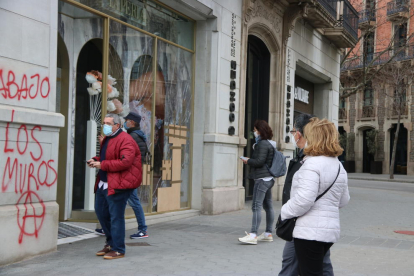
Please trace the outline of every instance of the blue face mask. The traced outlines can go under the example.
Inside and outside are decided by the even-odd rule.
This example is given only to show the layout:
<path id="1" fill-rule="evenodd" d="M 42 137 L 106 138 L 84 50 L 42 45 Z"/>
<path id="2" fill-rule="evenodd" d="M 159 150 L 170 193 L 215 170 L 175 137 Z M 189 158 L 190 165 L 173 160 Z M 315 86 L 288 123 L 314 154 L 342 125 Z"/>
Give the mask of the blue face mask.
<path id="1" fill-rule="evenodd" d="M 103 133 L 107 136 L 112 134 L 113 133 L 112 130 L 112 126 L 106 125 L 106 123 L 103 127 Z"/>
<path id="2" fill-rule="evenodd" d="M 124 122 L 124 127 L 127 131 L 129 128 L 128 126 L 127 128 L 127 122 Z"/>

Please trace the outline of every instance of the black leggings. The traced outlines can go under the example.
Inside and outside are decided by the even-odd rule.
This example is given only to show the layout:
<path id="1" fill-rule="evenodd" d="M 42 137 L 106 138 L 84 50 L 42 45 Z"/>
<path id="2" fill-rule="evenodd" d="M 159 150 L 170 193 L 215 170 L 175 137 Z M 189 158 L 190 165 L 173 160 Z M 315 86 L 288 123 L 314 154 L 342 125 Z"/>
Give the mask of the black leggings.
<path id="1" fill-rule="evenodd" d="M 300 239 L 294 238 L 294 244 L 299 266 L 299 271 L 301 276 L 323 276 L 323 260 L 326 253 L 333 244 L 334 243 L 328 243 L 316 241 Z"/>

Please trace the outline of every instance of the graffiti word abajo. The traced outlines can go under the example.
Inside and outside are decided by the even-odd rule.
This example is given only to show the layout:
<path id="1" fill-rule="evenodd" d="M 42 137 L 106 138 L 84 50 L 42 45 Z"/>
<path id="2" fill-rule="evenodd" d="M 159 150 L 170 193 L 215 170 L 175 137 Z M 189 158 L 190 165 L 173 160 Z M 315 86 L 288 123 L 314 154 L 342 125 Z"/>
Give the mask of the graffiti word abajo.
<path id="1" fill-rule="evenodd" d="M 42 77 L 38 74 L 29 75 L 23 74 L 18 80 L 15 73 L 15 72 L 11 70 L 7 71 L 0 69 L 0 90 L 1 96 L 5 99 L 10 99 L 25 100 L 39 98 L 47 98 L 50 93 L 50 84 L 48 76 Z"/>

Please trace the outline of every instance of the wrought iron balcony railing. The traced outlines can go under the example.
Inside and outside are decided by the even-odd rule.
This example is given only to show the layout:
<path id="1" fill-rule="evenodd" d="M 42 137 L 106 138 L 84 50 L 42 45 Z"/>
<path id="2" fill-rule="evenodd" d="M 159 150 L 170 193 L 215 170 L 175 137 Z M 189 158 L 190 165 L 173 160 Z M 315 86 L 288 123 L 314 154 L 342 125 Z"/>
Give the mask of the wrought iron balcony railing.
<path id="1" fill-rule="evenodd" d="M 348 0 L 343 0 L 343 8 L 342 15 L 340 15 L 340 18 L 337 23 L 337 27 L 343 27 L 356 41 L 358 38 L 358 13 Z"/>
<path id="2" fill-rule="evenodd" d="M 329 13 L 330 14 L 336 19 L 337 17 L 337 6 L 338 0 L 318 0 L 318 1 Z"/>
<path id="3" fill-rule="evenodd" d="M 399 107 L 393 106 L 391 110 L 389 110 L 390 115 L 388 116 L 393 117 L 398 116 L 398 114 L 399 112 L 401 116 L 407 116 L 408 114 L 408 108 L 407 104 L 403 104 L 401 108 L 401 110 Z"/>
<path id="4" fill-rule="evenodd" d="M 361 118 L 371 118 L 375 117 L 375 106 L 363 106 L 362 111 Z"/>
<path id="5" fill-rule="evenodd" d="M 391 59 L 394 61 L 402 61 L 407 60 L 414 59 L 414 45 L 410 45 L 405 49 L 398 48 L 383 52 L 370 53 L 366 54 L 365 61 L 365 67 L 369 67 L 383 64 L 387 62 Z M 347 59 L 343 64 L 340 71 L 352 70 L 359 69 L 364 67 L 364 61 L 363 56 L 355 56 Z"/>
<path id="6" fill-rule="evenodd" d="M 372 10 L 366 9 L 359 12 L 359 17 L 358 24 L 367 23 L 371 21 L 375 21 L 376 20 L 375 9 L 374 11 Z"/>
<path id="7" fill-rule="evenodd" d="M 388 2 L 387 5 L 387 16 L 391 16 L 397 13 L 404 12 L 408 12 L 409 10 L 409 2 L 406 0 L 393 0 L 395 1 Z"/>

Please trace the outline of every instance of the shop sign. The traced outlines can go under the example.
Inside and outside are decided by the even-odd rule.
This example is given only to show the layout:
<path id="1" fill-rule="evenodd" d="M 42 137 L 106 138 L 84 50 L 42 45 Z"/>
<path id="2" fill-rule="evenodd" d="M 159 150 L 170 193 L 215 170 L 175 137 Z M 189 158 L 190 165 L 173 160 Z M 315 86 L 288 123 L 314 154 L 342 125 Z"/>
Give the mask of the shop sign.
<path id="1" fill-rule="evenodd" d="M 144 26 L 146 26 L 147 16 L 147 12 L 145 8 L 145 1 L 142 2 L 144 2 L 143 7 L 141 7 L 127 0 L 105 0 L 107 1 L 103 1 L 103 7 L 110 10 L 110 11 L 115 13 L 118 15 L 123 16 L 135 21 Z"/>
<path id="2" fill-rule="evenodd" d="M 309 104 L 309 91 L 306 90 L 302 88 L 296 86 L 294 96 L 295 100 L 297 100 L 304 103 Z"/>

